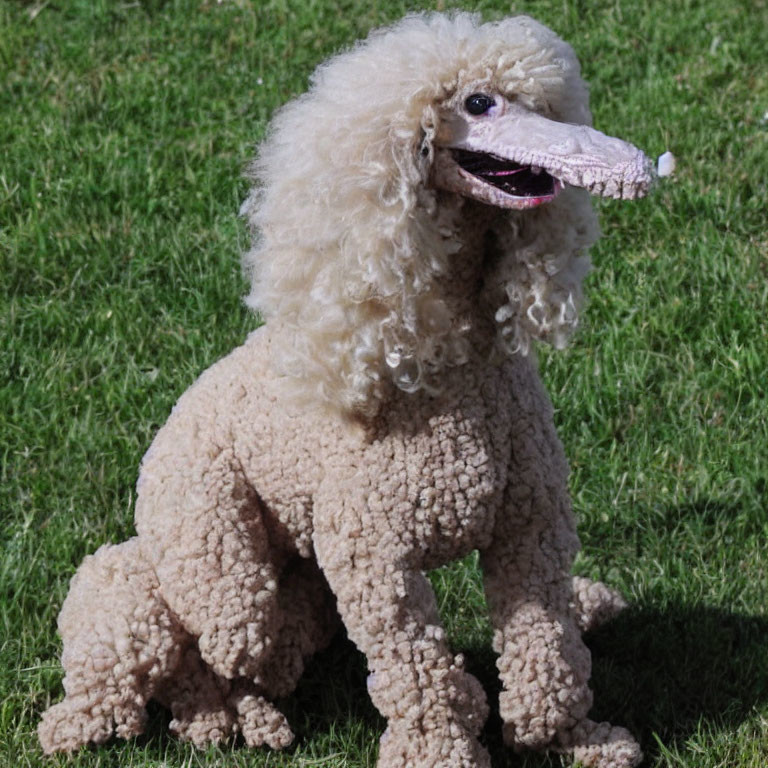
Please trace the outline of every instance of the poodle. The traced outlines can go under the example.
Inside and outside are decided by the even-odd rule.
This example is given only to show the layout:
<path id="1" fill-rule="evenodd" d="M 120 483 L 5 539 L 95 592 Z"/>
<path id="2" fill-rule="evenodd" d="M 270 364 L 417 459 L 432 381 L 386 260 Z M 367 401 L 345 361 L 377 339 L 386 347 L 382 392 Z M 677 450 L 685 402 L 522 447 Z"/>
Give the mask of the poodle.
<path id="1" fill-rule="evenodd" d="M 368 659 L 368 695 L 389 724 L 380 742 L 379 768 L 490 766 L 489 755 L 478 739 L 488 711 L 484 691 L 449 648 L 426 572 L 478 549 L 503 688 L 499 701 L 505 742 L 514 748 L 567 752 L 589 767 L 624 768 L 640 762 L 639 746 L 626 730 L 588 719 L 590 660 L 581 632 L 620 611 L 623 599 L 606 586 L 570 575 L 579 543 L 567 489 L 567 466 L 531 345 L 538 339 L 562 348 L 577 322 L 588 248 L 599 235 L 589 193 L 629 200 L 646 194 L 655 174 L 641 150 L 592 129 L 586 89 L 573 50 L 546 27 L 525 16 L 485 24 L 472 14 L 410 16 L 329 60 L 314 73 L 309 91 L 278 111 L 251 172 L 255 187 L 242 209 L 257 237 L 245 260 L 253 282 L 248 301 L 267 321 L 184 393 L 142 461 L 135 514 L 137 537 L 86 558 L 73 580 L 59 618 L 66 698 L 45 712 L 38 733 L 46 753 L 142 732 L 149 698 L 171 707 L 173 732 L 202 745 L 240 731 L 248 745 L 286 746 L 294 736 L 274 701 L 292 692 L 310 655 L 327 645 L 340 623 Z"/>

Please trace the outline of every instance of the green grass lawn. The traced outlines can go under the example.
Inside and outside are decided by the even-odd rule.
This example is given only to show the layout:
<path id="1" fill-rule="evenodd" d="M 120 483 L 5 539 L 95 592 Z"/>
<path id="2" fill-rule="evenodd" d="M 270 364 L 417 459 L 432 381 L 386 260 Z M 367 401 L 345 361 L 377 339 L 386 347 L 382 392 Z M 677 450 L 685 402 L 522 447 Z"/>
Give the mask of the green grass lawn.
<path id="1" fill-rule="evenodd" d="M 244 310 L 239 258 L 247 239 L 236 213 L 246 191 L 241 173 L 274 108 L 303 90 L 313 67 L 329 53 L 421 4 L 386 0 L 361 6 L 349 0 L 201 0 L 114 2 L 99 0 L 0 1 L 0 766 L 27 766 L 330 766 L 373 766 L 382 722 L 365 696 L 365 660 L 341 640 L 312 665 L 296 694 L 283 704 L 299 737 L 287 754 L 251 751 L 232 744 L 199 752 L 166 734 L 167 714 L 156 709 L 146 736 L 65 757 L 43 758 L 34 733 L 41 710 L 62 695 L 55 619 L 72 574 L 85 554 L 131 535 L 133 490 L 140 458 L 176 399 L 204 368 L 241 341 L 257 321 Z M 542 352 L 542 364 L 573 471 L 572 490 L 584 547 L 577 569 L 622 589 L 633 607 L 589 640 L 594 656 L 595 716 L 628 726 L 642 741 L 647 766 L 763 768 L 768 764 L 768 441 L 766 379 L 768 359 L 768 9 L 765 0 L 594 0 L 533 0 L 513 7 L 538 17 L 574 44 L 591 84 L 596 127 L 634 142 L 655 156 L 670 148 L 678 158 L 678 172 L 650 198 L 635 204 L 600 203 L 604 238 L 595 249 L 585 324 L 566 353 Z M 497 688 L 475 559 L 471 558 L 433 575 L 452 640 L 491 692 Z M 559 757 L 513 756 L 500 743 L 498 715 L 492 715 L 483 737 L 497 766 L 559 766 Z M 502 1 L 481 0 L 468 6 L 492 16 L 510 11 Z"/>

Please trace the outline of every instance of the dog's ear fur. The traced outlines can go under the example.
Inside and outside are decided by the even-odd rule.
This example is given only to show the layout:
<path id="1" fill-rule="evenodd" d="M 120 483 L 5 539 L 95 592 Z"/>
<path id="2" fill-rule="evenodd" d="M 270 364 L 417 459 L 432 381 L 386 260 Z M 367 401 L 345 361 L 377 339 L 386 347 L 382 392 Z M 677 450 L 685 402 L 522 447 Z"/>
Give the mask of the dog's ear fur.
<path id="1" fill-rule="evenodd" d="M 300 399 L 367 416 L 374 415 L 390 386 L 411 390 L 429 387 L 429 374 L 465 357 L 435 282 L 449 264 L 452 244 L 440 235 L 436 212 L 436 194 L 429 184 L 438 116 L 435 106 L 444 96 L 446 86 L 427 66 L 445 62 L 423 45 L 425 40 L 437 45 L 426 21 L 418 16 L 401 22 L 394 30 L 374 33 L 370 39 L 325 63 L 315 74 L 309 91 L 278 111 L 251 172 L 256 187 L 242 208 L 255 234 L 255 244 L 243 260 L 252 282 L 247 304 L 260 311 L 268 323 L 284 325 L 293 336 L 291 347 L 280 350 L 274 362 Z M 394 70 L 407 65 L 409 50 L 427 57 L 423 77 Z"/>
<path id="2" fill-rule="evenodd" d="M 243 259 L 252 281 L 248 303 L 272 325 L 281 325 L 293 342 L 274 352 L 273 364 L 302 400 L 369 417 L 375 414 L 393 385 L 405 390 L 437 388 L 442 369 L 466 361 L 469 347 L 467 328 L 457 329 L 439 283 L 453 262 L 459 243 L 443 234 L 445 213 L 429 180 L 442 105 L 456 92 L 463 77 L 474 83 L 488 77 L 500 87 L 519 90 L 532 105 L 545 109 L 565 98 L 568 107 L 558 119 L 589 119 L 586 94 L 572 50 L 547 29 L 529 20 L 482 25 L 478 16 L 461 14 L 410 16 L 389 29 L 376 31 L 369 38 L 318 67 L 307 93 L 278 110 L 250 174 L 255 187 L 242 209 L 255 234 L 254 246 Z M 485 299 L 500 328 L 500 346 L 508 351 L 526 351 L 534 336 L 559 344 L 573 325 L 585 263 L 579 253 L 597 236 L 590 205 L 574 190 L 538 210 L 505 216 L 494 233 L 500 256 L 486 282 Z"/>
<path id="3" fill-rule="evenodd" d="M 420 171 L 423 186 L 428 186 L 435 153 L 435 140 L 440 127 L 440 113 L 434 104 L 430 103 L 423 108 L 420 124 L 419 141 L 416 158 Z"/>
<path id="4" fill-rule="evenodd" d="M 567 188 L 554 201 L 531 211 L 511 212 L 497 221 L 493 229 L 498 256 L 485 280 L 485 299 L 493 310 L 498 329 L 497 344 L 507 354 L 528 353 L 534 340 L 540 340 L 559 348 L 563 348 L 579 321 L 579 313 L 583 300 L 582 281 L 591 268 L 587 249 L 599 238 L 599 225 L 589 194 L 583 189 Z"/>

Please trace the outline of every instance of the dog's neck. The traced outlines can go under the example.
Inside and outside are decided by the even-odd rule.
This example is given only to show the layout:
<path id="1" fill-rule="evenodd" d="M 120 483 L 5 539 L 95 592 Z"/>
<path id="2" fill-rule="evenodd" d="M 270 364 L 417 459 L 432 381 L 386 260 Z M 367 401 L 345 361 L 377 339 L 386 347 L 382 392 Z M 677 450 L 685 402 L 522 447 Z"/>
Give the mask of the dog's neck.
<path id="1" fill-rule="evenodd" d="M 451 258 L 449 268 L 438 280 L 445 300 L 449 305 L 457 323 L 469 323 L 472 330 L 470 334 L 473 349 L 485 355 L 493 344 L 495 336 L 495 324 L 491 313 L 482 301 L 485 275 L 494 256 L 492 226 L 503 213 L 500 209 L 467 198 L 445 194 L 448 199 L 441 204 L 441 228 L 458 248 Z"/>

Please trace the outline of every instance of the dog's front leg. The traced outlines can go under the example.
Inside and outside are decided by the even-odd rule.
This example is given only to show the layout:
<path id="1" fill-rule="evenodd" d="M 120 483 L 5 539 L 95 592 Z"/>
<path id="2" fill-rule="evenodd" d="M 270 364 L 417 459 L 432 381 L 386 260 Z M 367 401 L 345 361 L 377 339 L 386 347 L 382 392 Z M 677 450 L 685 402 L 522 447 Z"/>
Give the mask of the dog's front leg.
<path id="1" fill-rule="evenodd" d="M 614 594 L 601 585 L 572 580 L 571 569 L 579 544 L 567 488 L 567 465 L 554 428 L 549 402 L 540 384 L 532 377 L 519 388 L 511 440 L 507 484 L 490 545 L 480 553 L 486 592 L 494 630 L 494 648 L 499 655 L 497 664 L 504 689 L 499 700 L 506 743 L 516 748 L 551 749 L 571 753 L 585 765 L 597 768 L 629 768 L 641 760 L 638 745 L 626 730 L 587 719 L 593 696 L 588 686 L 591 669 L 591 655 L 581 639 L 581 629 Z M 580 601 L 576 599 L 581 591 L 587 595 Z"/>
<path id="2" fill-rule="evenodd" d="M 318 560 L 336 597 L 339 612 L 350 637 L 367 657 L 369 670 L 368 689 L 373 702 L 389 723 L 381 739 L 378 768 L 480 768 L 491 765 L 487 754 L 476 738 L 487 715 L 485 695 L 477 680 L 463 670 L 463 659 L 452 655 L 446 643 L 431 585 L 409 556 L 405 523 L 398 526 L 373 502 L 365 477 L 355 477 L 353 468 L 347 470 L 348 482 L 329 482 L 315 501 L 315 547 Z"/>
<path id="3" fill-rule="evenodd" d="M 516 523 L 511 522 L 519 513 L 519 506 L 498 525 L 492 545 L 481 553 L 486 592 L 494 628 L 494 648 L 499 655 L 497 664 L 504 689 L 499 698 L 500 713 L 504 722 L 504 742 L 516 748 L 544 749 L 549 748 L 572 754 L 586 766 L 594 768 L 630 768 L 641 760 L 638 744 L 625 729 L 591 721 L 587 716 L 592 703 L 592 694 L 588 686 L 591 669 L 590 653 L 581 640 L 581 631 L 569 603 L 573 593 L 569 571 L 571 555 L 577 540 L 568 516 L 562 515 L 557 522 L 537 507 L 535 498 L 521 498 L 519 487 L 516 502 L 532 513 Z"/>

